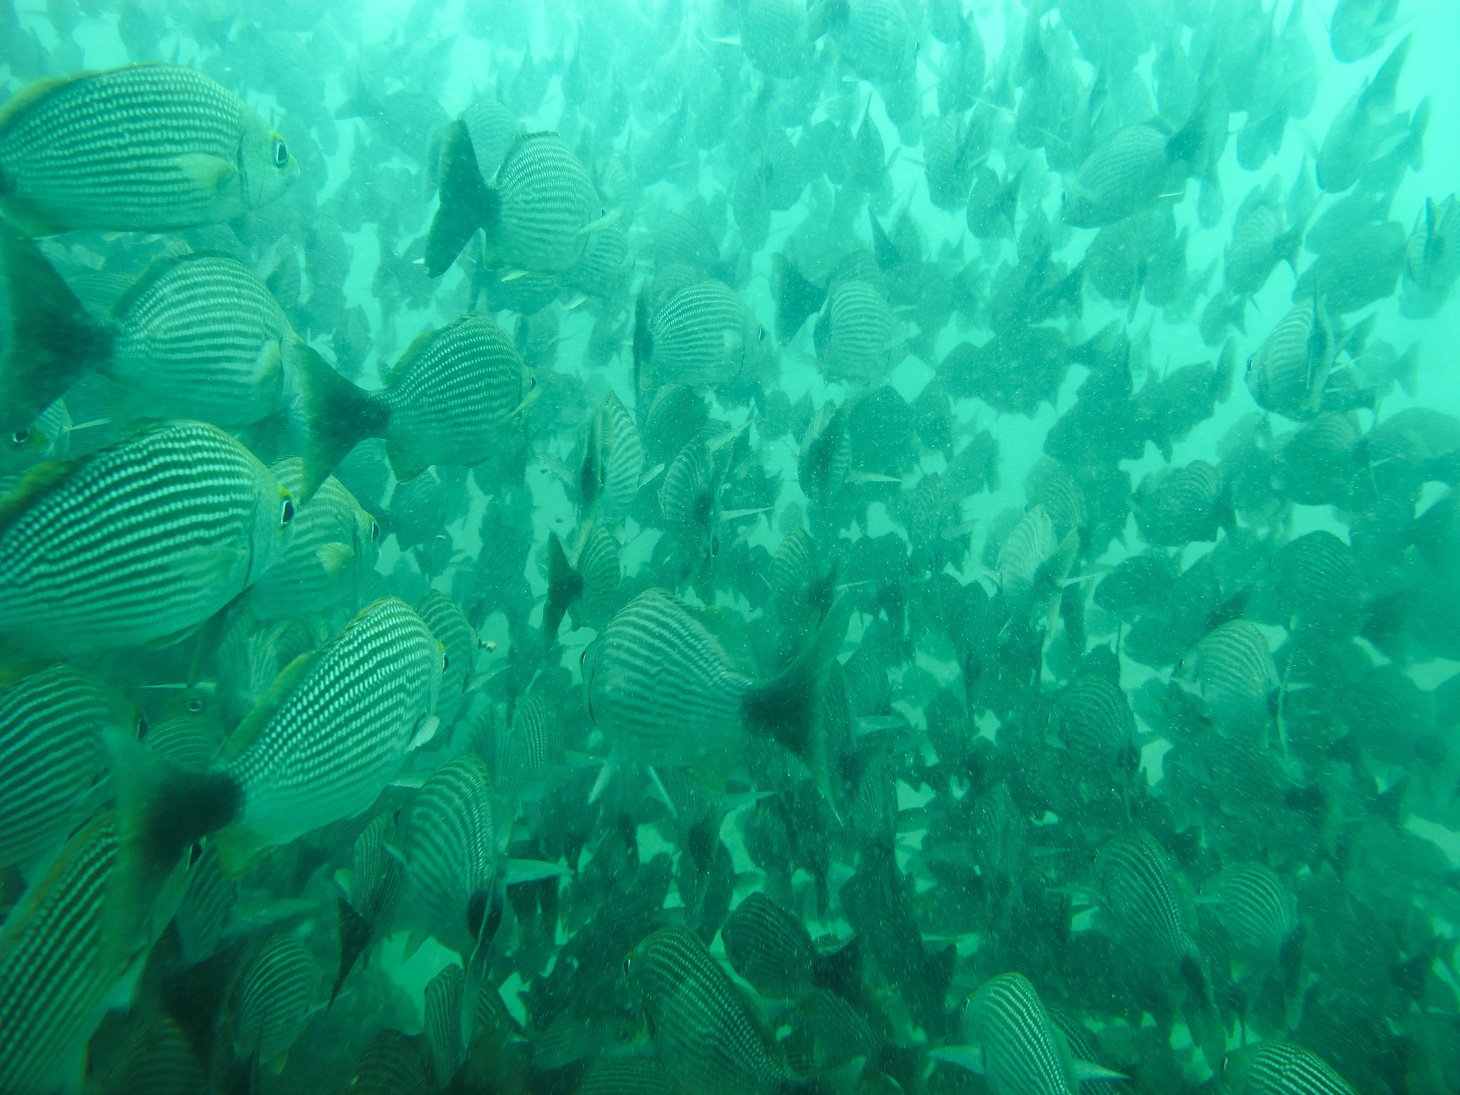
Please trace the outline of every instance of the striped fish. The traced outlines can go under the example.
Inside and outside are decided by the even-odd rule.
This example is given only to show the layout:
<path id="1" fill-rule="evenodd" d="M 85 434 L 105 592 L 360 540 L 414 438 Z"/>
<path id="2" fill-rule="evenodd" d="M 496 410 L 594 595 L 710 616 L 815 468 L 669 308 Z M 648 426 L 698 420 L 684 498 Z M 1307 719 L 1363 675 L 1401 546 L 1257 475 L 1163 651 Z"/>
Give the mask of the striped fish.
<path id="1" fill-rule="evenodd" d="M 1000 548 L 997 560 L 997 570 L 1000 588 L 1012 614 L 1036 616 L 1045 610 L 1052 612 L 1058 603 L 1059 585 L 1068 574 L 1078 548 L 1078 534 L 1073 530 L 1057 539 L 1053 523 L 1042 503 L 1029 509 L 1010 531 Z"/>
<path id="2" fill-rule="evenodd" d="M 223 938 L 224 929 L 237 899 L 236 883 L 225 874 L 214 843 L 209 841 L 204 844 L 201 854 L 189 869 L 187 887 L 177 908 L 173 922 L 179 938 L 183 960 L 190 965 L 201 962 L 215 954 Z"/>
<path id="3" fill-rule="evenodd" d="M 816 953 L 810 934 L 800 920 L 758 890 L 746 896 L 721 926 L 721 935 L 726 955 L 735 971 L 766 998 L 799 1000 L 812 991 Z"/>
<path id="4" fill-rule="evenodd" d="M 581 517 L 591 514 L 598 523 L 613 525 L 626 516 L 638 492 L 645 465 L 645 450 L 636 424 L 632 416 L 615 394 L 610 391 L 590 422 L 579 479 Z"/>
<path id="5" fill-rule="evenodd" d="M 381 539 L 381 527 L 339 480 L 329 475 L 297 509 L 290 538 L 280 554 L 247 593 L 248 610 L 258 620 L 273 620 L 317 615 L 340 605 L 355 594 L 357 575 L 373 568 Z M 303 458 L 291 457 L 274 463 L 269 469 L 295 498 L 304 498 L 305 470 Z"/>
<path id="6" fill-rule="evenodd" d="M 1034 987 L 1021 973 L 1005 973 L 985 981 L 971 998 L 966 1016 L 978 1049 L 968 1046 L 937 1047 L 929 1053 L 933 1058 L 973 1068 L 980 1062 L 993 1095 L 1077 1095 L 1079 1076 L 1065 1040 L 1054 1027 Z"/>
<path id="7" fill-rule="evenodd" d="M 1117 130 L 1094 148 L 1067 182 L 1062 213 L 1065 223 L 1073 227 L 1096 228 L 1111 225 L 1155 204 L 1169 184 L 1175 168 L 1182 185 L 1205 145 L 1205 116 L 1208 101 L 1204 96 L 1183 129 L 1173 135 L 1152 124 L 1131 125 Z"/>
<path id="8" fill-rule="evenodd" d="M 801 439 L 797 469 L 797 478 L 803 492 L 813 504 L 827 504 L 845 485 L 852 461 L 852 449 L 848 423 L 847 405 L 828 402 L 820 408 Z"/>
<path id="9" fill-rule="evenodd" d="M 221 254 L 190 254 L 157 260 L 118 300 L 109 316 L 93 316 L 31 241 L 15 235 L 0 225 L 0 251 L 12 317 L 11 338 L 0 361 L 0 399 L 5 407 L 0 424 L 11 431 L 31 425 L 43 409 L 91 369 L 121 384 L 129 402 L 147 417 L 194 417 L 228 427 L 255 422 L 282 407 L 286 363 L 297 340 L 282 310 L 263 283 L 242 263 Z"/>
<path id="10" fill-rule="evenodd" d="M 713 386 L 730 383 L 757 366 L 766 352 L 767 334 L 750 309 L 731 288 L 717 278 L 698 278 L 663 297 L 651 310 L 642 300 L 636 319 L 634 361 L 641 388 L 668 385 Z"/>
<path id="11" fill-rule="evenodd" d="M 59 1088 L 80 1090 L 85 1043 L 103 1016 L 103 1001 L 164 924 L 151 915 L 167 887 L 159 888 L 157 879 L 141 877 L 127 866 L 115 815 L 106 812 L 77 833 L 0 928 L 0 1090 L 9 1095 L 48 1095 Z"/>
<path id="12" fill-rule="evenodd" d="M 1312 417 L 1319 410 L 1324 390 L 1339 350 L 1339 341 L 1321 293 L 1315 292 L 1312 297 L 1295 304 L 1273 328 L 1257 351 L 1248 361 L 1246 377 L 1248 388 L 1259 408 L 1300 420 Z"/>
<path id="13" fill-rule="evenodd" d="M 294 499 L 249 451 L 219 428 L 195 421 L 154 425 L 74 463 L 53 476 L 33 477 L 0 505 L 0 639 L 23 642 L 32 652 L 73 653 L 151 643 L 188 634 L 255 581 L 277 556 L 295 512 Z"/>
<path id="14" fill-rule="evenodd" d="M 313 959 L 296 932 L 290 930 L 277 932 L 265 939 L 243 973 L 233 1003 L 234 1050 L 239 1059 L 246 1061 L 255 1058 L 278 1073 L 289 1050 L 303 1029 L 316 1000 L 319 984 L 319 974 Z"/>
<path id="15" fill-rule="evenodd" d="M 418 792 L 405 823 L 404 848 L 409 895 L 407 906 L 415 940 L 434 934 L 439 942 L 470 955 L 480 938 L 489 937 L 494 927 L 491 923 L 505 833 L 500 828 L 501 810 L 493 794 L 492 779 L 484 759 L 468 752 L 435 770 Z"/>
<path id="16" fill-rule="evenodd" d="M 821 685 L 828 664 L 839 651 L 851 607 L 845 599 L 832 608 L 814 638 L 785 672 L 760 682 L 740 673 L 691 607 L 663 589 L 650 589 L 636 597 L 613 617 L 583 657 L 583 673 L 589 714 L 615 750 L 643 763 L 685 767 L 726 760 L 748 734 L 772 738 L 800 757 L 823 785 L 825 778 L 818 720 Z"/>
<path id="17" fill-rule="evenodd" d="M 437 1090 L 432 1081 L 431 1063 L 420 1036 L 411 1036 L 387 1027 L 378 1031 L 361 1053 L 350 1075 L 350 1091 L 355 1095 L 424 1095 Z"/>
<path id="18" fill-rule="evenodd" d="M 1233 527 L 1231 505 L 1225 476 L 1222 470 L 1199 458 L 1182 467 L 1164 469 L 1147 477 L 1136 492 L 1133 506 L 1142 535 L 1149 544 L 1176 547 L 1195 541 L 1215 541 L 1220 527 Z"/>
<path id="19" fill-rule="evenodd" d="M 441 678 L 437 715 L 442 728 L 449 729 L 453 726 L 465 701 L 480 644 L 476 631 L 457 606 L 439 590 L 431 589 L 415 603 L 414 609 L 444 648 L 446 664 Z"/>
<path id="20" fill-rule="evenodd" d="M 185 1033 L 170 1016 L 158 1015 L 139 1027 L 124 1049 L 115 1067 L 106 1075 L 104 1089 L 112 1095 L 192 1095 L 210 1088 L 202 1063 Z"/>
<path id="21" fill-rule="evenodd" d="M 399 599 L 385 596 L 365 608 L 318 652 L 297 659 L 279 675 L 268 695 L 237 728 L 224 747 L 218 771 L 237 787 L 242 800 L 230 827 L 218 835 L 226 864 L 241 865 L 260 848 L 283 844 L 317 828 L 365 811 L 399 770 L 409 751 L 433 735 L 437 723 L 432 713 L 444 660 L 442 647 L 416 612 Z"/>
<path id="22" fill-rule="evenodd" d="M 1229 1055 L 1223 1073 L 1223 1090 L 1238 1095 L 1357 1095 L 1357 1090 L 1343 1079 L 1328 1063 L 1310 1050 L 1291 1042 L 1269 1041 L 1240 1049 Z"/>
<path id="23" fill-rule="evenodd" d="M 509 337 L 489 316 L 468 312 L 443 328 L 422 332 L 391 369 L 382 390 L 368 393 L 349 382 L 311 351 L 300 354 L 304 409 L 311 433 L 306 468 L 306 499 L 342 458 L 366 437 L 385 437 L 391 467 L 399 480 L 409 480 L 434 464 L 473 466 L 490 458 L 502 446 L 507 430 L 535 382 Z"/>
<path id="24" fill-rule="evenodd" d="M 76 229 L 156 232 L 227 221 L 277 199 L 299 175 L 299 167 L 283 140 L 247 105 L 208 76 L 185 67 L 165 64 L 138 64 L 30 85 L 0 107 L 0 212 L 30 236 Z"/>
<path id="25" fill-rule="evenodd" d="M 555 274 L 569 271 L 582 259 L 592 236 L 614 222 L 614 216 L 606 214 L 587 171 L 559 135 L 550 131 L 517 134 L 489 182 L 483 178 L 472 134 L 464 121 L 456 121 L 445 132 L 441 157 L 440 204 L 428 234 L 425 255 L 427 271 L 433 278 L 445 272 L 478 228 L 483 229 L 489 256 L 495 263 L 537 274 Z"/>
<path id="26" fill-rule="evenodd" d="M 347 887 L 337 872 L 336 880 L 341 889 L 337 903 L 340 943 L 340 958 L 329 1001 L 332 1006 L 351 970 L 394 914 L 403 888 L 403 870 L 400 859 L 389 847 L 395 832 L 394 817 L 388 812 L 382 812 L 373 817 L 356 837 L 352 852 L 352 864 Z"/>
<path id="27" fill-rule="evenodd" d="M 1215 1005 L 1204 964 L 1191 931 L 1187 905 L 1164 848 L 1146 832 L 1134 829 L 1109 841 L 1098 850 L 1095 863 L 1096 884 L 1103 925 L 1129 962 L 1163 980 L 1182 1001 L 1187 1024 L 1209 1067 L 1218 1069 L 1225 1054 L 1226 1032 Z"/>
<path id="28" fill-rule="evenodd" d="M 1258 626 L 1247 619 L 1234 619 L 1218 625 L 1199 640 L 1193 650 L 1191 671 L 1210 715 L 1220 727 L 1234 728 L 1260 724 L 1266 733 L 1269 697 L 1279 682 L 1267 639 Z"/>
<path id="29" fill-rule="evenodd" d="M 138 717 L 125 700 L 108 687 L 66 665 L 60 664 L 27 675 L 0 689 L 0 868 L 26 864 L 58 847 L 98 805 L 107 767 L 100 747 L 102 733 L 108 726 L 134 732 Z"/>
<path id="30" fill-rule="evenodd" d="M 1265 863 L 1249 862 L 1234 865 L 1223 870 L 1214 881 L 1205 900 L 1214 905 L 1217 917 L 1243 958 L 1267 968 L 1275 967 L 1280 959 L 1282 948 L 1299 926 L 1296 898 L 1281 876 Z"/>
<path id="31" fill-rule="evenodd" d="M 619 542 L 604 528 L 595 524 L 587 532 L 579 552 L 576 566 L 569 563 L 560 540 L 553 533 L 549 538 L 549 564 L 548 591 L 543 620 L 544 633 L 550 640 L 555 638 L 563 616 L 569 613 L 574 630 L 582 627 L 601 628 L 612 613 L 616 594 L 622 575 Z"/>
<path id="32" fill-rule="evenodd" d="M 1112 765 L 1128 759 L 1136 741 L 1136 723 L 1129 703 L 1120 686 L 1100 674 L 1083 673 L 1076 676 L 1060 693 L 1056 700 L 1054 713 L 1055 727 L 1071 758 L 1082 772 L 1109 773 Z"/>
<path id="33" fill-rule="evenodd" d="M 1135 830 L 1114 838 L 1101 847 L 1095 862 L 1096 881 L 1105 922 L 1112 936 L 1127 948 L 1130 956 L 1150 968 L 1173 970 L 1197 951 L 1176 879 L 1164 848 L 1147 832 Z"/>
<path id="34" fill-rule="evenodd" d="M 685 446 L 668 466 L 659 491 L 660 510 L 669 528 L 689 530 L 707 530 L 714 519 L 716 476 L 715 462 L 706 444 L 697 440 Z"/>
<path id="35" fill-rule="evenodd" d="M 1326 530 L 1315 530 L 1293 539 L 1280 547 L 1274 557 L 1273 593 L 1285 614 L 1301 625 L 1318 626 L 1327 634 L 1353 635 L 1362 623 L 1368 598 L 1368 586 L 1358 555 L 1348 543 Z"/>
<path id="36" fill-rule="evenodd" d="M 251 423 L 279 409 L 284 393 L 285 362 L 297 337 L 270 291 L 247 266 L 228 256 L 204 253 L 161 259 L 116 303 L 113 322 L 115 337 L 112 354 L 102 370 L 129 390 L 153 414 L 197 418 L 227 426 Z"/>
<path id="37" fill-rule="evenodd" d="M 427 984 L 424 992 L 425 1036 L 438 1089 L 443 1089 L 449 1085 L 464 1061 L 467 1047 L 463 1044 L 461 1020 L 465 975 L 461 966 L 453 963 L 442 968 Z"/>
<path id="38" fill-rule="evenodd" d="M 874 386 L 882 382 L 906 354 L 905 335 L 897 318 L 877 287 L 861 279 L 844 279 L 832 283 L 813 331 L 813 340 L 817 356 L 828 379 L 849 384 Z"/>
<path id="39" fill-rule="evenodd" d="M 756 1015 L 730 978 L 693 933 L 681 927 L 660 928 L 634 947 L 624 964 L 631 991 L 646 1020 L 661 1063 L 689 1090 L 708 1092 L 782 1091 L 799 1085 L 782 1063 Z"/>

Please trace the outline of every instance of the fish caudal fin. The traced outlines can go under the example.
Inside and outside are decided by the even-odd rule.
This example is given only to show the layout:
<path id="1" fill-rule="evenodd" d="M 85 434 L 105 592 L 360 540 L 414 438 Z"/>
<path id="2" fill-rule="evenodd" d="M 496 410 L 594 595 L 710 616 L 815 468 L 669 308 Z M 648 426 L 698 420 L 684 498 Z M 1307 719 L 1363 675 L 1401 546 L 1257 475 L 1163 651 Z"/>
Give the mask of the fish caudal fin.
<path id="1" fill-rule="evenodd" d="M 28 428 L 42 411 L 62 395 L 87 371 L 104 364 L 111 356 L 113 341 L 112 330 L 89 317 L 88 312 L 34 243 L 0 220 L 0 279 L 5 283 L 10 319 L 9 337 L 0 362 L 0 431 L 9 434 Z"/>
<path id="2" fill-rule="evenodd" d="M 424 260 L 428 274 L 434 278 L 444 274 L 476 231 L 494 224 L 498 216 L 499 204 L 495 194 L 483 181 L 472 141 L 465 123 L 458 119 L 449 126 L 443 139 L 439 164 L 440 202 L 427 235 Z"/>
<path id="3" fill-rule="evenodd" d="M 383 435 L 389 423 L 389 407 L 378 394 L 364 391 L 339 374 L 314 351 L 301 345 L 296 353 L 308 439 L 304 468 L 303 500 L 308 500 L 343 458 L 364 438 Z"/>
<path id="4" fill-rule="evenodd" d="M 743 709 L 747 726 L 753 732 L 773 739 L 801 759 L 828 800 L 835 805 L 822 730 L 821 709 L 827 670 L 840 650 L 852 609 L 851 598 L 843 596 L 831 607 L 811 641 L 785 670 L 769 680 L 752 687 L 745 697 Z"/>

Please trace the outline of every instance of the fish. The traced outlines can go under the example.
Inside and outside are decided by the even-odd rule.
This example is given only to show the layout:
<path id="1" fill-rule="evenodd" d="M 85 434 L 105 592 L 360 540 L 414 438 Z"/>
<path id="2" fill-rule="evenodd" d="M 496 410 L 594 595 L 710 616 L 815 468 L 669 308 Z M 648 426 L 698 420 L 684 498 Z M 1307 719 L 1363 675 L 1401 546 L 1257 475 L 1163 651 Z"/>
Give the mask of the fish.
<path id="1" fill-rule="evenodd" d="M 164 859 L 151 861 L 152 848 L 142 846 L 140 835 L 125 827 L 110 809 L 97 815 L 65 842 L 55 860 L 0 927 L 0 1014 L 4 1035 L 0 1042 L 0 1088 L 18 1095 L 42 1095 L 61 1086 L 80 1087 L 85 1044 L 102 1017 L 101 1004 L 148 949 L 165 924 L 178 895 L 175 867 Z"/>
<path id="2" fill-rule="evenodd" d="M 226 869 L 235 875 L 264 852 L 327 824 L 365 811 L 400 769 L 410 751 L 431 739 L 439 723 L 433 712 L 446 660 L 443 648 L 417 613 L 396 597 L 383 597 L 368 605 L 318 651 L 300 656 L 280 673 L 266 695 L 227 739 L 212 771 L 214 785 L 229 789 L 220 812 L 224 820 L 210 819 Z"/>
<path id="3" fill-rule="evenodd" d="M 0 106 L 0 213 L 25 235 L 42 236 L 83 229 L 126 232 L 154 232 L 224 222 L 276 201 L 300 176 L 300 166 L 282 137 L 238 97 L 200 71 L 173 64 L 137 64 L 33 83 Z"/>
<path id="4" fill-rule="evenodd" d="M 1020 973 L 1005 973 L 987 980 L 968 1000 L 967 1021 L 974 1035 L 981 1066 L 992 1091 L 1002 1095 L 1075 1095 L 1082 1081 L 1125 1078 L 1090 1062 L 1074 1059 L 1062 1032 L 1054 1025 L 1031 982 Z M 975 1046 L 941 1046 L 930 1051 L 931 1058 L 961 1065 L 973 1065 Z"/>
<path id="5" fill-rule="evenodd" d="M 474 466 L 500 450 L 535 383 L 508 335 L 488 316 L 468 312 L 443 328 L 422 332 L 392 368 L 383 389 L 369 393 L 346 380 L 315 353 L 301 358 L 304 411 L 311 428 L 303 497 L 310 498 L 328 473 L 365 437 L 385 437 L 391 469 L 399 480 L 410 480 L 434 464 Z"/>
<path id="6" fill-rule="evenodd" d="M 109 315 L 92 316 L 31 241 L 0 226 L 0 253 L 8 273 L 13 335 L 0 366 L 0 392 L 9 408 L 2 425 L 11 430 L 26 426 L 88 371 L 97 371 L 117 383 L 135 407 L 144 407 L 147 417 L 194 418 L 231 428 L 253 423 L 283 408 L 297 337 L 272 293 L 246 265 L 224 254 L 194 253 L 158 259 L 118 298 Z"/>
<path id="7" fill-rule="evenodd" d="M 349 599 L 359 585 L 359 576 L 373 567 L 383 535 L 379 524 L 337 478 L 327 477 L 309 500 L 298 506 L 289 540 L 281 552 L 246 593 L 247 610 L 257 619 L 270 620 L 319 614 Z M 275 462 L 269 470 L 294 497 L 303 498 L 305 485 L 304 460 L 298 456 Z"/>
<path id="8" fill-rule="evenodd" d="M 1286 1095 L 1301 1092 L 1330 1092 L 1336 1095 L 1350 1095 L 1358 1090 L 1349 1084 L 1320 1057 L 1298 1044 L 1274 1040 L 1266 1041 L 1237 1050 L 1228 1059 L 1223 1071 L 1224 1086 L 1235 1092 L 1257 1095 Z"/>
<path id="9" fill-rule="evenodd" d="M 242 973 L 233 1006 L 233 1038 L 235 1054 L 246 1060 L 253 1060 L 279 1072 L 291 1047 L 302 1032 L 311 1009 L 319 978 L 313 959 L 296 933 L 289 931 L 280 931 L 263 940 Z"/>
<path id="10" fill-rule="evenodd" d="M 637 309 L 634 342 L 634 366 L 641 387 L 674 384 L 711 387 L 731 383 L 758 366 L 768 334 L 737 294 L 722 282 L 710 277 L 685 284 L 651 307 L 643 296 Z"/>
<path id="11" fill-rule="evenodd" d="M 1322 396 L 1339 351 L 1340 341 L 1321 292 L 1315 289 L 1313 295 L 1296 303 L 1273 328 L 1247 365 L 1247 386 L 1257 404 L 1264 409 L 1300 420 L 1313 415 L 1321 408 Z"/>
<path id="12" fill-rule="evenodd" d="M 832 282 L 812 334 L 817 355 L 828 378 L 850 384 L 875 386 L 885 380 L 906 353 L 906 338 L 894 313 L 875 286 L 856 278 Z"/>
<path id="13" fill-rule="evenodd" d="M 134 733 L 140 717 L 123 696 L 104 683 L 62 662 L 27 674 L 0 687 L 0 864 L 6 867 L 29 866 L 61 844 L 103 801 L 107 770 L 102 738 L 109 727 Z"/>
<path id="14" fill-rule="evenodd" d="M 445 272 L 477 229 L 483 230 L 490 255 L 502 265 L 534 273 L 555 274 L 570 270 L 582 259 L 592 236 L 612 224 L 616 216 L 605 211 L 587 172 L 561 137 L 551 130 L 518 133 L 489 178 L 483 176 L 471 129 L 460 119 L 448 126 L 442 144 L 440 168 L 440 203 L 425 244 L 426 273 L 437 278 Z"/>
<path id="15" fill-rule="evenodd" d="M 696 936 L 684 928 L 668 927 L 653 932 L 634 947 L 623 961 L 624 973 L 637 1004 L 647 1022 L 662 1066 L 685 1085 L 697 1090 L 794 1090 L 805 1087 L 779 1060 L 763 1029 L 764 1020 L 755 1015 L 737 987 Z"/>
<path id="16" fill-rule="evenodd" d="M 755 891 L 744 898 L 720 928 L 727 959 L 738 974 L 751 984 L 764 999 L 802 999 L 814 989 L 817 954 L 809 931 L 794 915 L 777 905 L 761 891 Z"/>
<path id="17" fill-rule="evenodd" d="M 297 510 L 294 498 L 249 450 L 215 425 L 181 420 L 154 424 L 70 464 L 36 469 L 4 500 L 0 520 L 0 640 L 60 656 L 177 640 L 190 634 L 259 578 L 280 553 Z"/>
<path id="18" fill-rule="evenodd" d="M 758 681 L 738 671 L 726 652 L 689 605 L 664 589 L 650 589 L 638 595 L 615 614 L 583 657 L 582 673 L 589 718 L 605 733 L 616 753 L 647 764 L 677 767 L 729 763 L 747 734 L 775 740 L 802 760 L 821 784 L 827 782 L 817 703 L 827 663 L 839 650 L 851 608 L 845 599 L 832 606 L 813 639 L 789 666 L 774 677 Z"/>

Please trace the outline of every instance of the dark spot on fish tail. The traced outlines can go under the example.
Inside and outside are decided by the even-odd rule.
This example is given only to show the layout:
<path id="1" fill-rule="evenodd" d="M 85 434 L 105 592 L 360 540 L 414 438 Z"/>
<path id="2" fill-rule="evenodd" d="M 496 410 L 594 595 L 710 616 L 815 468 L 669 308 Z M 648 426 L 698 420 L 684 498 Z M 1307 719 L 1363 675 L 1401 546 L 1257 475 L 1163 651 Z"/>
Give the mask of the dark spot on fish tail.
<path id="1" fill-rule="evenodd" d="M 243 804 L 242 788 L 234 778 L 222 773 L 178 773 L 167 776 L 160 784 L 144 816 L 138 837 L 141 849 L 151 862 L 170 863 L 187 847 L 203 837 L 225 827 L 236 818 Z"/>

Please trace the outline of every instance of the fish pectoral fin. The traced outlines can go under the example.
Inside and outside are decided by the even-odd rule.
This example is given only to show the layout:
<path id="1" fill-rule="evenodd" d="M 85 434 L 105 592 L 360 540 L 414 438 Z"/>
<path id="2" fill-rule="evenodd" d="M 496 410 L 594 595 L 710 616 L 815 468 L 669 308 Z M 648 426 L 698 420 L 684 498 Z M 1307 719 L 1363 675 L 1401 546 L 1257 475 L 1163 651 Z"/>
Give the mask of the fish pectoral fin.
<path id="1" fill-rule="evenodd" d="M 982 1048 L 977 1045 L 946 1045 L 929 1049 L 928 1057 L 955 1065 L 969 1071 L 980 1075 L 984 1073 L 984 1064 Z"/>
<path id="2" fill-rule="evenodd" d="M 199 189 L 209 193 L 219 193 L 237 182 L 239 176 L 236 166 L 222 157 L 201 153 L 188 153 L 178 157 L 175 164 Z"/>
<path id="3" fill-rule="evenodd" d="M 541 881 L 552 878 L 568 877 L 572 872 L 565 866 L 540 860 L 514 858 L 506 861 L 503 867 L 503 880 L 505 887 Z"/>
<path id="4" fill-rule="evenodd" d="M 240 878 L 264 860 L 272 849 L 258 832 L 241 825 L 227 828 L 216 833 L 213 838 L 223 874 L 230 879 Z"/>
<path id="5" fill-rule="evenodd" d="M 441 725 L 441 721 L 436 715 L 431 715 L 421 721 L 408 747 L 408 751 L 412 751 L 426 744 L 434 737 Z"/>
<path id="6" fill-rule="evenodd" d="M 1129 1077 L 1116 1071 L 1112 1070 L 1093 1062 L 1082 1059 L 1074 1059 L 1072 1063 L 1076 1078 L 1080 1083 L 1092 1082 L 1100 1080 L 1113 1081 L 1129 1081 Z"/>
<path id="7" fill-rule="evenodd" d="M 355 559 L 355 553 L 353 548 L 350 544 L 342 542 L 332 542 L 320 546 L 316 551 L 316 557 L 325 571 L 331 575 L 337 575 L 347 570 Z"/>

